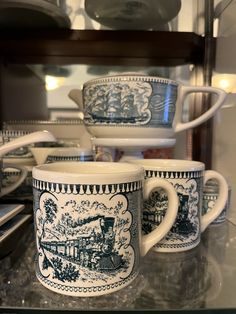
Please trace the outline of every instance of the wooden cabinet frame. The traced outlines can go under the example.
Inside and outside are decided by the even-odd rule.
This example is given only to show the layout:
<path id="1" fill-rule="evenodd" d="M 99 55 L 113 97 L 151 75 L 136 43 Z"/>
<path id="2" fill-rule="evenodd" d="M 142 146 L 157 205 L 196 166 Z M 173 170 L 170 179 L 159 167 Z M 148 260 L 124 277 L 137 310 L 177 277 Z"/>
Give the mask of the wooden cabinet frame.
<path id="1" fill-rule="evenodd" d="M 102 65 L 157 66 L 174 66 L 186 64 L 193 64 L 195 69 L 193 76 L 193 83 L 196 85 L 211 85 L 211 80 L 212 68 L 214 64 L 214 54 L 215 40 L 213 37 L 213 16 L 214 0 L 205 0 L 205 36 L 201 36 L 191 32 L 136 31 L 84 30 L 64 30 L 12 31 L 8 31 L 0 34 L 0 56 L 2 64 L 14 63 L 19 64 L 79 64 Z M 212 155 L 211 149 L 212 143 L 212 119 L 191 131 L 188 134 L 192 149 L 192 159 L 201 161 L 206 164 L 206 168 L 210 168 Z M 191 108 L 190 115 L 192 119 L 198 116 L 210 106 L 210 98 L 203 95 L 195 97 Z"/>

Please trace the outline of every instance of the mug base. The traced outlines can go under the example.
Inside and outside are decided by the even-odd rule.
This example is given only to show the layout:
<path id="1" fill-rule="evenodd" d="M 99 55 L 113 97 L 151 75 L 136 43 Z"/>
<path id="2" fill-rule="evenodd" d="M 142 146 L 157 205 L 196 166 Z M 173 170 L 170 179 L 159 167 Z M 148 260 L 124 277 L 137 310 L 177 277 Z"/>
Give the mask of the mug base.
<path id="1" fill-rule="evenodd" d="M 116 283 L 108 285 L 101 287 L 97 286 L 91 287 L 72 287 L 55 283 L 56 282 L 52 282 L 47 278 L 45 278 L 36 272 L 36 276 L 39 282 L 45 287 L 53 292 L 65 295 L 76 297 L 93 297 L 105 295 L 113 293 L 118 291 L 131 284 L 136 278 L 139 274 L 139 272 L 134 273 L 134 274 L 127 279 L 125 279 L 121 282 Z"/>
<path id="2" fill-rule="evenodd" d="M 171 248 L 169 247 L 153 247 L 151 250 L 155 252 L 172 253 L 182 252 L 190 250 L 196 247 L 200 244 L 200 241 L 199 241 L 197 242 L 196 242 L 191 245 L 185 245 L 187 246 L 179 245 L 177 244 L 172 246 Z"/>

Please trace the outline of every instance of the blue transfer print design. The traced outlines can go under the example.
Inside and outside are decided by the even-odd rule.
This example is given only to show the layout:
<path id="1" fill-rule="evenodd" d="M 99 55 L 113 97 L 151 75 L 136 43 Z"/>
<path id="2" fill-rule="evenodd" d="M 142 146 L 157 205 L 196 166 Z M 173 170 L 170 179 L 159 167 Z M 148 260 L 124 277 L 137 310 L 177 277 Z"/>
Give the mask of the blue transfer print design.
<path id="1" fill-rule="evenodd" d="M 178 214 L 175 222 L 172 228 L 164 238 L 153 247 L 157 248 L 180 248 L 192 246 L 200 242 L 200 237 L 201 191 L 203 182 L 200 172 L 195 173 L 196 178 L 190 178 L 192 173 L 170 172 L 163 172 L 159 173 L 152 172 L 153 175 L 167 179 L 174 187 L 177 193 L 179 200 Z M 145 234 L 149 233 L 157 227 L 163 220 L 167 209 L 168 203 L 167 195 L 163 189 L 159 189 L 152 193 L 148 200 L 144 202 L 144 208 L 142 224 L 142 229 Z M 148 173 L 150 178 L 150 171 L 146 173 Z"/>
<path id="2" fill-rule="evenodd" d="M 205 214 L 212 209 L 215 205 L 216 201 L 218 197 L 218 193 L 210 193 L 204 192 L 203 195 L 202 213 L 203 215 Z M 220 224 L 226 221 L 226 219 L 228 208 L 228 201 L 220 214 L 211 224 L 214 225 Z"/>
<path id="3" fill-rule="evenodd" d="M 84 120 L 86 125 L 115 125 L 134 126 L 157 127 L 164 127 L 168 128 L 172 127 L 175 111 L 175 105 L 177 97 L 177 85 L 161 81 L 153 82 L 146 81 L 144 79 L 141 81 L 126 81 L 103 83 L 85 86 L 84 91 L 85 116 Z"/>
<path id="4" fill-rule="evenodd" d="M 112 285 L 121 285 L 126 283 L 138 274 L 139 262 L 139 214 L 137 210 L 142 205 L 140 184 L 135 184 L 136 188 L 126 193 L 110 193 L 106 195 L 92 194 L 75 195 L 58 193 L 34 188 L 34 204 L 37 246 L 38 250 L 38 259 L 36 269 L 37 276 L 49 286 L 53 286 L 60 290 L 67 288 L 83 293 L 89 289 L 96 289 L 100 285 L 103 290 L 111 289 Z M 134 186 L 133 182 L 126 185 L 130 189 Z"/>
<path id="5" fill-rule="evenodd" d="M 62 156 L 48 155 L 45 163 L 61 162 L 68 161 L 92 161 L 94 160 L 93 155 L 87 155 L 71 156 Z"/>

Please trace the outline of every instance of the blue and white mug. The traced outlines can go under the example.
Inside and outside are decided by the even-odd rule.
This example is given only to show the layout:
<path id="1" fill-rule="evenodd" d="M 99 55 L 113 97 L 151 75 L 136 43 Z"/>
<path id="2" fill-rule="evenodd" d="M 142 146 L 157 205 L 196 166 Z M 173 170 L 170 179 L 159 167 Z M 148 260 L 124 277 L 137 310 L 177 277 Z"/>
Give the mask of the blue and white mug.
<path id="1" fill-rule="evenodd" d="M 153 247 L 154 251 L 169 252 L 177 252 L 189 250 L 197 246 L 200 242 L 201 234 L 208 226 L 223 210 L 227 201 L 228 195 L 228 188 L 227 183 L 223 176 L 217 172 L 212 170 L 205 171 L 205 167 L 204 163 L 186 160 L 164 159 L 139 159 L 130 161 L 134 164 L 143 166 L 146 174 L 146 178 L 162 178 L 168 180 L 173 186 L 178 194 L 179 202 L 178 214 L 175 223 L 167 235 Z M 157 227 L 164 217 L 168 202 L 165 193 L 160 191 L 152 194 L 144 204 L 143 221 L 143 232 L 148 234 L 149 232 Z M 211 210 L 204 214 L 202 213 L 203 193 L 203 188 L 206 182 L 211 179 L 218 181 L 219 191 L 218 198 Z"/>
<path id="2" fill-rule="evenodd" d="M 125 74 L 96 78 L 84 83 L 82 90 L 76 89 L 71 90 L 68 95 L 79 107 L 81 120 L 83 119 L 85 127 L 94 136 L 100 138 L 158 138 L 165 139 L 174 137 L 175 133 L 181 131 L 195 127 L 212 117 L 215 113 L 223 104 L 226 94 L 223 90 L 217 88 L 205 86 L 187 86 L 179 82 L 168 79 L 157 77 L 139 74 Z M 217 95 L 217 99 L 211 108 L 192 121 L 183 123 L 183 106 L 185 98 L 190 94 L 200 92 L 213 94 Z"/>
<path id="3" fill-rule="evenodd" d="M 178 197 L 172 185 L 166 180 L 155 178 L 144 180 L 144 169 L 139 166 L 126 163 L 82 162 L 61 162 L 37 166 L 33 168 L 34 211 L 37 251 L 36 274 L 39 281 L 49 289 L 62 294 L 77 296 L 96 296 L 114 292 L 126 286 L 134 280 L 139 273 L 141 256 L 145 255 L 152 246 L 163 238 L 171 228 L 176 218 L 178 207 Z M 152 191 L 162 187 L 168 195 L 168 207 L 165 218 L 158 228 L 147 235 L 141 235 L 141 213 L 143 206 L 143 195 L 146 200 Z"/>

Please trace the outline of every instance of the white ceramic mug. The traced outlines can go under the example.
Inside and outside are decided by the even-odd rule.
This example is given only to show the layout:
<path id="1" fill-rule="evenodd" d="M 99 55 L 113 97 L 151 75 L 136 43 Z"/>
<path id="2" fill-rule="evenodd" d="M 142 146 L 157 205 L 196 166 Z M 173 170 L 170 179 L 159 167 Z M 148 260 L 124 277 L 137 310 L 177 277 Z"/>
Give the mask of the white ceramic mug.
<path id="1" fill-rule="evenodd" d="M 140 266 L 140 257 L 145 255 L 151 247 L 166 235 L 175 221 L 178 207 L 178 200 L 176 192 L 170 183 L 163 179 L 153 178 L 144 182 L 144 171 L 142 167 L 125 163 L 95 162 L 61 162 L 37 166 L 33 168 L 34 211 L 37 249 L 36 274 L 39 281 L 49 289 L 62 294 L 77 296 L 96 296 L 114 292 L 126 286 L 135 279 L 139 272 Z M 163 222 L 150 234 L 141 236 L 141 213 L 143 205 L 143 195 L 146 200 L 151 192 L 158 188 L 162 188 L 166 191 L 168 200 L 168 208 Z"/>
<path id="2" fill-rule="evenodd" d="M 138 74 L 120 74 L 122 75 L 107 76 L 94 79 L 84 83 L 82 90 L 76 89 L 69 91 L 69 97 L 79 105 L 80 114 L 88 131 L 94 136 L 100 138 L 157 138 L 166 139 L 174 137 L 174 133 L 195 127 L 212 117 L 215 113 L 223 104 L 226 94 L 223 90 L 217 88 L 205 86 L 186 86 L 179 82 L 168 79 Z M 217 99 L 211 108 L 195 119 L 189 122 L 182 122 L 184 100 L 188 94 L 200 92 L 213 94 L 217 95 Z"/>
<path id="3" fill-rule="evenodd" d="M 201 162 L 185 160 L 165 159 L 141 159 L 139 160 L 133 160 L 132 163 L 138 165 L 143 166 L 146 174 L 146 178 L 163 178 L 169 181 L 173 186 L 178 194 L 179 202 L 178 214 L 175 223 L 166 237 L 156 244 L 153 249 L 156 251 L 171 252 L 186 251 L 198 245 L 200 241 L 201 234 L 216 217 L 221 213 L 225 206 L 228 196 L 228 188 L 227 183 L 223 176 L 217 172 L 212 170 L 205 171 L 205 165 Z M 154 229 L 162 220 L 165 214 L 166 207 L 168 203 L 165 194 L 166 193 L 153 193 L 144 206 L 143 219 L 143 231 L 147 233 Z M 203 187 L 209 179 L 217 180 L 219 187 L 219 195 L 215 204 L 208 213 L 202 214 L 203 191 Z"/>

